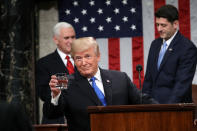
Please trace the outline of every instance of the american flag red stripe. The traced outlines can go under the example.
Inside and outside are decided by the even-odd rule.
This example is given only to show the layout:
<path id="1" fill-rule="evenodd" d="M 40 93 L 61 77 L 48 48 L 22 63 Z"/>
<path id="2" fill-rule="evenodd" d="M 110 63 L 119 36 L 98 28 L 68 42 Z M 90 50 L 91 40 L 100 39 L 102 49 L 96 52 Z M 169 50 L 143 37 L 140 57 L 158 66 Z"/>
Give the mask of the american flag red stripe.
<path id="1" fill-rule="evenodd" d="M 154 14 L 156 12 L 158 8 L 159 8 L 163 5 L 165 5 L 165 0 L 154 0 Z M 158 34 L 156 24 L 153 25 L 155 25 L 155 38 L 158 38 L 159 36 L 159 32 Z M 156 19 L 154 17 L 154 23 L 155 23 Z"/>
<path id="2" fill-rule="evenodd" d="M 133 81 L 136 85 L 139 89 L 140 88 L 139 85 L 138 78 L 139 80 L 139 74 L 136 70 L 136 66 L 139 64 L 142 65 L 143 69 L 144 67 L 144 59 L 143 55 L 144 57 L 143 48 L 144 50 L 143 45 L 143 37 L 133 37 L 132 40 L 133 47 L 132 50 L 132 54 L 133 58 L 132 56 L 133 64 Z M 144 75 L 143 70 L 141 73 L 142 82 L 143 84 Z"/>
<path id="3" fill-rule="evenodd" d="M 108 41 L 109 58 L 109 69 L 114 70 L 120 70 L 120 42 L 119 38 L 109 38 Z"/>
<path id="4" fill-rule="evenodd" d="M 178 4 L 179 8 L 179 10 L 178 8 L 179 12 L 180 16 L 179 14 L 180 31 L 183 35 L 189 39 L 191 39 L 191 36 L 190 31 L 191 33 L 190 26 L 190 1 L 188 0 L 179 0 Z"/>

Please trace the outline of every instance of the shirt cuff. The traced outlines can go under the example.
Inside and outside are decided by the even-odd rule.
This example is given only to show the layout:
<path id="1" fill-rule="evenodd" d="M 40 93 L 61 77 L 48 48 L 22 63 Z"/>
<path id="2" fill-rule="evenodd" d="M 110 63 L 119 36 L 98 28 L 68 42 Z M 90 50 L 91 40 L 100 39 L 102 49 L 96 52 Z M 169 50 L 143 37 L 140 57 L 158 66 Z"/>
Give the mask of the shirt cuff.
<path id="1" fill-rule="evenodd" d="M 57 96 L 53 98 L 53 93 L 51 93 L 51 97 L 52 95 L 51 99 L 51 103 L 56 106 L 58 105 L 58 101 L 61 94 L 61 91 Z"/>

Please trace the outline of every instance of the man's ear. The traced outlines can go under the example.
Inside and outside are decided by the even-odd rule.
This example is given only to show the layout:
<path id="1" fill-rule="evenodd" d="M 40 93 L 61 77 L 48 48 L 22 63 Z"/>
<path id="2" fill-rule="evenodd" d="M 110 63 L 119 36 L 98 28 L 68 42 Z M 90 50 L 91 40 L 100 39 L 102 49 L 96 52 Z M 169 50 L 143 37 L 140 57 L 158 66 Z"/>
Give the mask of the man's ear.
<path id="1" fill-rule="evenodd" d="M 99 51 L 97 55 L 98 61 L 100 61 L 100 53 Z"/>
<path id="2" fill-rule="evenodd" d="M 56 36 L 53 36 L 53 40 L 56 45 L 58 45 L 58 40 Z"/>
<path id="3" fill-rule="evenodd" d="M 177 29 L 179 28 L 179 22 L 180 21 L 176 20 L 173 22 L 173 26 Z"/>

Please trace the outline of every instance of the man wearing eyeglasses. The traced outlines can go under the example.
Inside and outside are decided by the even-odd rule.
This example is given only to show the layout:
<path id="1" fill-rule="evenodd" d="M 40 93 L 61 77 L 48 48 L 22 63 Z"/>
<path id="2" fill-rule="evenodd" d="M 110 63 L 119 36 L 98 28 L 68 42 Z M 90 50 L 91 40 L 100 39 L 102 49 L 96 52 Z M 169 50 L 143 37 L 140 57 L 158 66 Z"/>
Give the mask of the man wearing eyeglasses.
<path id="1" fill-rule="evenodd" d="M 52 118 L 57 117 L 63 114 L 67 117 L 69 131 L 90 131 L 90 121 L 87 109 L 88 106 L 99 106 L 118 105 L 141 104 L 141 103 L 146 104 L 150 104 L 158 103 L 147 95 L 143 94 L 141 95 L 139 91 L 131 81 L 127 74 L 123 72 L 116 71 L 106 70 L 99 68 L 98 63 L 100 59 L 100 53 L 98 45 L 96 41 L 93 37 L 83 37 L 85 38 L 80 38 L 73 41 L 71 48 L 71 54 L 75 64 L 77 71 L 73 74 L 73 78 L 68 81 L 68 90 L 60 90 L 55 87 L 58 82 L 55 75 L 51 76 L 51 80 L 49 84 L 51 89 L 52 95 L 51 101 L 49 101 L 44 105 L 45 115 Z"/>

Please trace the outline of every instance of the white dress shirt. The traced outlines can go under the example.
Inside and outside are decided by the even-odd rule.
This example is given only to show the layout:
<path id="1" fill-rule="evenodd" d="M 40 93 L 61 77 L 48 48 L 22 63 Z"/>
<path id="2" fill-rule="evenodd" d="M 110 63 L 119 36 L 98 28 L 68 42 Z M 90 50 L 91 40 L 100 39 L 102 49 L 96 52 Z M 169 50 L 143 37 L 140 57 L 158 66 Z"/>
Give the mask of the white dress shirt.
<path id="1" fill-rule="evenodd" d="M 71 56 L 70 54 L 66 54 L 62 52 L 62 51 L 57 48 L 57 51 L 61 58 L 65 66 L 67 66 L 67 61 L 66 56 L 68 55 L 70 58 L 70 60 L 74 68 L 74 61 Z"/>
<path id="2" fill-rule="evenodd" d="M 98 67 L 98 70 L 94 77 L 96 78 L 95 81 L 95 82 L 97 86 L 101 91 L 104 95 L 105 96 L 103 85 L 103 84 L 100 73 L 100 69 Z M 90 84 L 92 85 L 92 81 L 91 83 L 90 78 L 87 78 Z"/>
<path id="3" fill-rule="evenodd" d="M 177 30 L 171 38 L 166 41 L 163 39 L 163 43 L 165 43 L 165 41 L 167 45 L 166 50 L 166 52 L 171 42 L 177 33 L 179 31 Z M 163 44 L 162 44 L 161 48 L 162 49 L 162 47 L 165 45 Z M 160 51 L 161 51 L 161 50 L 160 50 Z"/>

